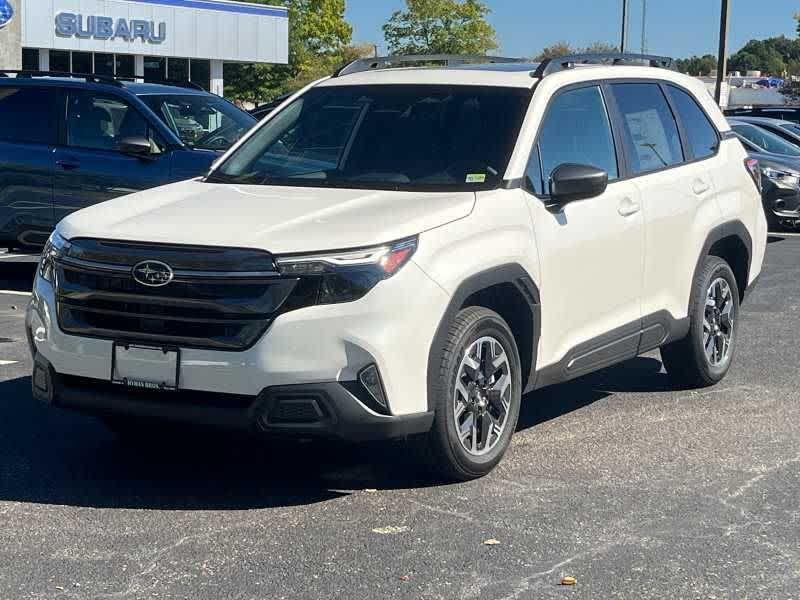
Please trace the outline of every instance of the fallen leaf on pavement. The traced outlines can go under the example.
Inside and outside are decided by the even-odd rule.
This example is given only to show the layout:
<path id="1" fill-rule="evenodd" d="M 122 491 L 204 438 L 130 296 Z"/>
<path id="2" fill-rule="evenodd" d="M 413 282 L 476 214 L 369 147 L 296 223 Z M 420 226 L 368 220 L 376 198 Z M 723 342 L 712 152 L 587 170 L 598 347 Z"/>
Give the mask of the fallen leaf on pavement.
<path id="1" fill-rule="evenodd" d="M 561 585 L 569 586 L 578 584 L 577 583 L 577 579 L 575 577 L 569 576 L 564 576 L 561 580 Z"/>
<path id="2" fill-rule="evenodd" d="M 483 542 L 484 545 L 499 545 L 501 542 L 499 540 L 495 539 L 488 539 Z"/>
<path id="3" fill-rule="evenodd" d="M 386 535 L 393 535 L 402 533 L 410 531 L 410 527 L 404 526 L 386 526 L 386 527 L 373 528 L 371 532 Z"/>

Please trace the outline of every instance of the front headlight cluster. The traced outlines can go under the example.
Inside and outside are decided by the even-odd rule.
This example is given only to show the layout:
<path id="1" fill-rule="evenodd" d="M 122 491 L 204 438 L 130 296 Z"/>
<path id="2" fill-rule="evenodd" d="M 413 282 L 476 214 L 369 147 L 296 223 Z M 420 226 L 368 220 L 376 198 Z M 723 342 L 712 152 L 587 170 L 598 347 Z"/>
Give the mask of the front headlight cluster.
<path id="1" fill-rule="evenodd" d="M 334 304 L 354 301 L 361 298 L 381 281 L 392 276 L 405 265 L 417 249 L 417 239 L 413 238 L 390 244 L 358 250 L 308 255 L 280 256 L 275 259 L 281 275 L 300 278 L 301 295 L 305 298 L 304 304 Z"/>
<path id="2" fill-rule="evenodd" d="M 55 278 L 55 261 L 59 258 L 63 256 L 68 252 L 70 245 L 69 241 L 65 239 L 57 232 L 53 232 L 46 244 L 42 253 L 39 265 L 39 275 L 45 280 L 52 283 Z"/>
<path id="3" fill-rule="evenodd" d="M 778 186 L 786 188 L 796 188 L 800 187 L 800 173 L 787 169 L 775 169 L 777 168 L 763 166 L 761 170 L 763 176 Z"/>

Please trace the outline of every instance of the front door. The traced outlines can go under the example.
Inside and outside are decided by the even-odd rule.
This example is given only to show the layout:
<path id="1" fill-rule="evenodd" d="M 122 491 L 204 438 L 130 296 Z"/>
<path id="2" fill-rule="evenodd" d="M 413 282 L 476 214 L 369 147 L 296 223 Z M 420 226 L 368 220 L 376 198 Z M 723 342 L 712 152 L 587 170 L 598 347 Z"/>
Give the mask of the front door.
<path id="1" fill-rule="evenodd" d="M 122 98 L 108 93 L 89 90 L 71 90 L 68 99 L 65 143 L 55 151 L 55 175 L 54 208 L 56 222 L 76 210 L 123 195 L 158 186 L 170 182 L 171 157 L 164 144 L 159 142 L 146 119 Z M 150 157 L 144 158 L 123 154 L 118 149 L 121 140 L 132 137 L 150 139 L 153 153 Z"/>
<path id="2" fill-rule="evenodd" d="M 603 93 L 598 85 L 566 89 L 553 99 L 541 125 L 526 177 L 534 229 L 542 267 L 541 282 L 542 326 L 538 367 L 559 366 L 555 379 L 570 378 L 637 354 L 641 322 L 641 300 L 644 258 L 644 227 L 638 190 L 633 183 L 619 180 L 620 171 L 615 141 Z M 567 163 L 590 165 L 605 170 L 610 178 L 607 190 L 600 196 L 567 204 L 560 211 L 546 207 L 550 176 L 557 167 Z"/>

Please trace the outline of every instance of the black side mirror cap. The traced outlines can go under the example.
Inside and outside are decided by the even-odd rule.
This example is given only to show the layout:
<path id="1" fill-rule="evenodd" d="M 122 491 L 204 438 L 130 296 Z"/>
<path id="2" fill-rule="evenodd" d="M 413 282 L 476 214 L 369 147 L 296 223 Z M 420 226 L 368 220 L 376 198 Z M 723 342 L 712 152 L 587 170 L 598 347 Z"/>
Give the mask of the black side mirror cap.
<path id="1" fill-rule="evenodd" d="M 124 154 L 134 156 L 140 158 L 151 158 L 152 154 L 152 147 L 150 141 L 143 137 L 128 137 L 121 139 L 117 147 L 118 151 Z"/>
<path id="2" fill-rule="evenodd" d="M 552 173 L 549 184 L 550 192 L 549 207 L 559 208 L 571 202 L 595 197 L 604 193 L 608 185 L 608 173 L 596 167 L 585 165 L 566 163 L 557 167 Z"/>

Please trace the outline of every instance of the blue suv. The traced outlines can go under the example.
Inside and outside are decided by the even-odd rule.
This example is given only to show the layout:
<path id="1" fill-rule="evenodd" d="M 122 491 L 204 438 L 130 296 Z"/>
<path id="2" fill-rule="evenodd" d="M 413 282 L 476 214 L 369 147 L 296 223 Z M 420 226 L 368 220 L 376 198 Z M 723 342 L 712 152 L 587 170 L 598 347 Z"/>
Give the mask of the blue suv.
<path id="1" fill-rule="evenodd" d="M 125 194 L 203 175 L 218 157 L 256 123 L 256 119 L 225 100 L 202 90 L 166 85 L 131 83 L 90 75 L 0 71 L 0 247 L 41 247 L 60 220 L 71 212 Z"/>

